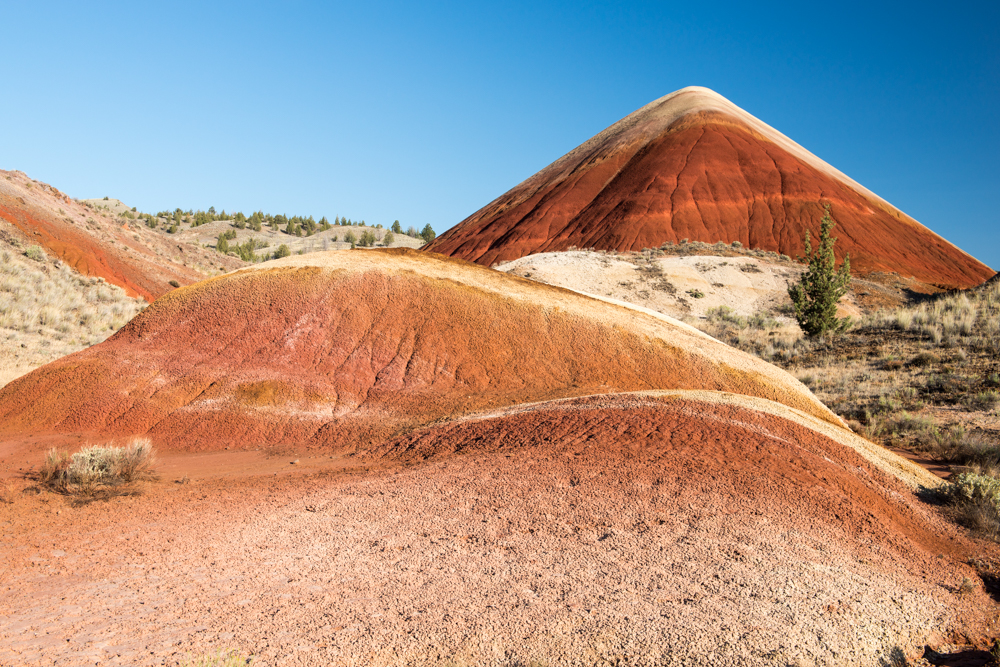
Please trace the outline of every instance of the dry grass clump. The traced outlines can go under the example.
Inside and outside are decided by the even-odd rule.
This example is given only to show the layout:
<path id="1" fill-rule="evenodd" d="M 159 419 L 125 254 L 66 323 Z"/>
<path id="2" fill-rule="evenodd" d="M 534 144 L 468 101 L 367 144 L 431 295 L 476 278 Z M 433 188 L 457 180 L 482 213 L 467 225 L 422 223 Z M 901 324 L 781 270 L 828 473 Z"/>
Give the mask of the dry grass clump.
<path id="1" fill-rule="evenodd" d="M 871 438 L 889 445 L 902 447 L 930 455 L 934 458 L 947 462 L 962 463 L 966 436 L 965 428 L 961 424 L 939 425 L 935 419 L 928 415 L 915 415 L 905 411 L 901 412 L 888 410 L 868 416 L 865 432 Z"/>
<path id="2" fill-rule="evenodd" d="M 1000 350 L 1000 281 L 975 289 L 947 295 L 919 305 L 876 314 L 867 321 L 867 325 L 879 328 L 889 328 L 918 333 L 936 346 L 951 347 L 959 344 L 991 351 Z"/>
<path id="3" fill-rule="evenodd" d="M 134 438 L 125 447 L 103 446 L 89 446 L 72 455 L 65 451 L 50 450 L 37 476 L 38 482 L 54 491 L 68 495 L 87 497 L 121 495 L 135 492 L 134 484 L 157 478 L 155 467 L 155 455 L 149 438 Z"/>
<path id="4" fill-rule="evenodd" d="M 947 487 L 945 492 L 957 514 L 959 521 L 977 532 L 996 539 L 1000 536 L 1000 480 L 993 476 L 972 472 L 959 474 L 954 482 Z"/>
<path id="5" fill-rule="evenodd" d="M 16 496 L 16 490 L 11 480 L 5 480 L 0 486 L 0 503 L 7 504 L 13 504 Z"/>
<path id="6" fill-rule="evenodd" d="M 705 321 L 694 322 L 700 329 L 717 339 L 739 349 L 749 352 L 769 361 L 786 360 L 793 357 L 804 341 L 801 331 L 796 325 L 776 319 L 771 313 L 759 312 L 749 316 L 741 316 L 726 305 L 707 310 Z"/>

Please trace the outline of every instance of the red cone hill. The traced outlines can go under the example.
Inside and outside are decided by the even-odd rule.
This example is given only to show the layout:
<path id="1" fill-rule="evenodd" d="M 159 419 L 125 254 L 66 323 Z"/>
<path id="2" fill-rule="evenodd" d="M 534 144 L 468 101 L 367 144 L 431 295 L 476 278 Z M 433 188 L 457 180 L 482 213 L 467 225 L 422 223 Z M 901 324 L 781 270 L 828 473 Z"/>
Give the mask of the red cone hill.
<path id="1" fill-rule="evenodd" d="M 893 272 L 944 288 L 974 287 L 994 275 L 993 271 L 767 125 L 711 90 L 690 86 L 655 101 L 619 121 L 438 237 L 425 249 L 489 266 L 535 253 L 566 250 L 572 247 L 634 252 L 685 239 L 713 243 L 738 241 L 748 248 L 776 251 L 794 257 L 802 254 L 805 229 L 817 237 L 824 204 L 830 204 L 836 227 L 838 261 L 849 252 L 856 273 Z"/>

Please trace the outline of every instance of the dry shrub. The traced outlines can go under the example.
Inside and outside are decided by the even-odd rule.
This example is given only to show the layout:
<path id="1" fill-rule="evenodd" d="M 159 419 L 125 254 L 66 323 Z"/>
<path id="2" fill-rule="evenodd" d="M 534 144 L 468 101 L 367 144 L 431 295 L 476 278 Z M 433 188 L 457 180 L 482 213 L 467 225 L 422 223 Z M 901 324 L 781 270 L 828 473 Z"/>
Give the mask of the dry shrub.
<path id="1" fill-rule="evenodd" d="M 991 389 L 971 395 L 966 397 L 966 402 L 970 409 L 978 411 L 989 411 L 995 408 L 1000 402 L 1000 394 L 995 390 Z"/>
<path id="2" fill-rule="evenodd" d="M 913 357 L 910 361 L 910 365 L 916 367 L 926 367 L 940 362 L 939 357 L 929 352 L 921 352 Z"/>
<path id="3" fill-rule="evenodd" d="M 10 480 L 5 480 L 1 486 L 0 484 L 0 503 L 7 504 L 13 504 L 17 494 L 14 483 Z"/>
<path id="4" fill-rule="evenodd" d="M 951 461 L 958 464 L 968 466 L 975 472 L 995 477 L 1000 476 L 1000 444 L 979 434 L 968 434 L 963 437 L 953 451 Z"/>
<path id="5" fill-rule="evenodd" d="M 148 438 L 135 438 L 125 447 L 103 446 L 89 446 L 72 455 L 54 449 L 49 452 L 37 476 L 38 482 L 59 493 L 82 496 L 105 496 L 135 493 L 134 483 L 156 479 L 155 457 L 151 442 Z"/>
<path id="6" fill-rule="evenodd" d="M 1000 535 L 1000 479 L 991 476 L 974 473 L 962 473 L 946 488 L 946 495 L 957 512 L 959 520 L 968 527 L 995 539 Z"/>

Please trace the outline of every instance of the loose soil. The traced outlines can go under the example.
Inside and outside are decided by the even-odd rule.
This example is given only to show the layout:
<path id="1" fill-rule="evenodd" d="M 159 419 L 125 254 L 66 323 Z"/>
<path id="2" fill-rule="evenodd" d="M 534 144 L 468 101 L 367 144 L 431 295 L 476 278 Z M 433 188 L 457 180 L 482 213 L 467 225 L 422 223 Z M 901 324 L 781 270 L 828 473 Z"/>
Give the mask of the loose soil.
<path id="1" fill-rule="evenodd" d="M 0 510 L 4 562 L 0 664 L 168 665 L 221 648 L 236 648 L 260 665 L 535 664 L 868 665 L 922 653 L 925 642 L 939 647 L 950 630 L 973 639 L 995 628 L 996 610 L 966 559 L 971 553 L 996 555 L 939 518 L 932 506 L 850 450 L 792 421 L 722 403 L 631 395 L 575 399 L 494 413 L 419 430 L 364 456 L 307 459 L 295 451 L 169 456 L 170 473 L 140 496 L 76 506 L 59 496 L 18 492 Z M 227 458 L 228 476 L 203 480 L 198 470 L 215 469 Z"/>

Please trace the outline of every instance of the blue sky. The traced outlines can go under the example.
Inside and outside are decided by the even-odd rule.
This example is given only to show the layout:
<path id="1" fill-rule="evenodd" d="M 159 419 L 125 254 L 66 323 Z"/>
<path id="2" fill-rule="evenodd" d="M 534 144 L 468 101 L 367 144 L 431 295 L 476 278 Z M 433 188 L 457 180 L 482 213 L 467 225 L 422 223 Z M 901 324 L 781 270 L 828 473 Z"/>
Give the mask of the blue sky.
<path id="1" fill-rule="evenodd" d="M 1000 13 L 997 4 L 908 4 L 903 14 L 894 3 L 596 3 L 590 2 L 286 3 L 20 3 L 2 2 L 4 74 L 0 97 L 0 169 L 20 169 L 77 197 L 115 196 L 147 212 L 179 206 L 365 219 L 372 223 L 430 224 L 440 233 L 623 116 L 654 99 L 687 85 L 710 86 L 995 269 L 1000 267 Z"/>

